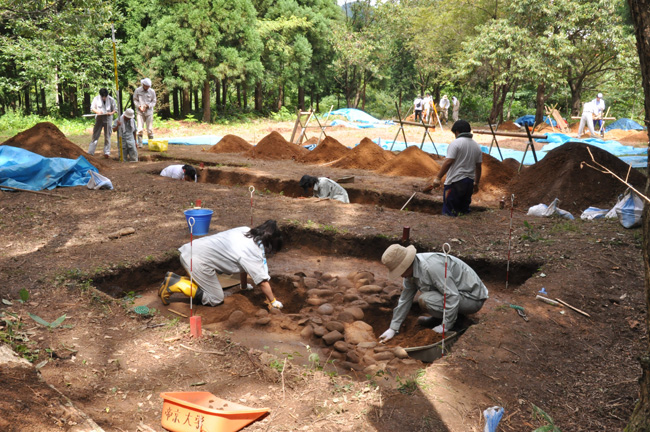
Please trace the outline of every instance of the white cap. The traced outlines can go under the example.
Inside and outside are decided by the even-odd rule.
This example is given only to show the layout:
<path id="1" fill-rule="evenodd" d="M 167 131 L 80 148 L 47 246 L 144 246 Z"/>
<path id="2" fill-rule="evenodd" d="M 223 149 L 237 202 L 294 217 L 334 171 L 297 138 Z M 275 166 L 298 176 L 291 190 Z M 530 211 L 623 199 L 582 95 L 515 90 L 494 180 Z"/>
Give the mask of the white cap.
<path id="1" fill-rule="evenodd" d="M 598 93 L 597 97 L 599 98 L 603 98 L 603 94 L 602 93 Z"/>
<path id="2" fill-rule="evenodd" d="M 133 109 L 129 108 L 124 111 L 124 117 L 131 119 L 134 118 L 134 113 Z"/>
<path id="3" fill-rule="evenodd" d="M 141 80 L 141 84 L 146 86 L 151 87 L 152 84 L 150 79 L 149 78 L 145 78 Z"/>

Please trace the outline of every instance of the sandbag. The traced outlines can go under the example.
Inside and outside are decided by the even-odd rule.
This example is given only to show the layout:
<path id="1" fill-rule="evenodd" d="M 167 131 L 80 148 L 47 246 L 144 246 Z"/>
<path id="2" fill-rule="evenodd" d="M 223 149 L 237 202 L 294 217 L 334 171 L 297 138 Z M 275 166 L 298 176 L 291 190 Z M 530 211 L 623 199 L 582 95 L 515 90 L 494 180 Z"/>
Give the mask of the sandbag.
<path id="1" fill-rule="evenodd" d="M 641 226 L 644 203 L 642 199 L 634 192 L 632 190 L 628 189 L 624 195 L 619 200 L 612 210 L 617 216 L 622 226 L 629 229 L 630 228 Z"/>
<path id="2" fill-rule="evenodd" d="M 606 217 L 610 210 L 597 208 L 598 207 L 591 207 L 591 206 L 584 210 L 580 217 L 583 220 L 589 220 L 602 219 Z"/>
<path id="3" fill-rule="evenodd" d="M 544 204 L 540 204 L 530 207 L 527 213 L 527 215 L 542 217 L 548 217 L 556 214 L 562 217 L 570 220 L 574 220 L 574 216 L 569 212 L 558 208 L 559 198 L 555 198 L 552 203 L 548 206 Z"/>
<path id="4" fill-rule="evenodd" d="M 113 186 L 111 180 L 104 176 L 96 172 L 88 170 L 91 177 L 87 185 L 88 189 L 98 190 L 99 189 L 107 189 L 112 190 Z"/>

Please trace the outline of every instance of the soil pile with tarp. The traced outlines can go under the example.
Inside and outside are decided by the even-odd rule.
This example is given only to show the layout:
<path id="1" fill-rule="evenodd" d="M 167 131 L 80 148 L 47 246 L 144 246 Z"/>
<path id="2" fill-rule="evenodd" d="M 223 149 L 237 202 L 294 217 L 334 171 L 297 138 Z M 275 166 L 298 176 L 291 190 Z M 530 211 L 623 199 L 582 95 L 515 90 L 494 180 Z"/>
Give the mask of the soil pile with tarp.
<path id="1" fill-rule="evenodd" d="M 349 154 L 351 150 L 332 137 L 328 136 L 313 150 L 301 158 L 300 162 L 309 163 L 328 163 L 342 158 Z"/>
<path id="2" fill-rule="evenodd" d="M 18 134 L 1 144 L 24 149 L 48 158 L 58 157 L 61 158 L 76 159 L 80 156 L 84 156 L 92 165 L 99 169 L 105 169 L 107 166 L 102 161 L 82 150 L 79 146 L 67 139 L 65 135 L 53 124 L 49 122 L 42 122 Z"/>
<path id="3" fill-rule="evenodd" d="M 397 176 L 430 177 L 436 175 L 440 169 L 440 165 L 436 162 L 425 152 L 421 150 L 416 146 L 410 146 L 379 168 L 377 172 L 390 175 Z"/>
<path id="4" fill-rule="evenodd" d="M 520 131 L 523 129 L 522 128 L 518 126 L 512 121 L 506 121 L 498 126 L 498 131 Z M 489 126 L 487 129 L 489 130 Z"/>
<path id="5" fill-rule="evenodd" d="M 556 197 L 561 200 L 560 207 L 571 212 L 580 212 L 591 206 L 603 208 L 611 208 L 616 202 L 617 196 L 626 190 L 626 186 L 611 176 L 585 166 L 581 168 L 580 164 L 584 161 L 594 165 L 587 150 L 588 147 L 596 161 L 609 169 L 621 178 L 627 177 L 630 166 L 611 153 L 583 143 L 569 142 L 551 151 L 539 162 L 529 167 L 519 175 L 515 177 L 509 186 L 510 191 L 514 193 L 521 205 L 530 206 L 541 203 L 550 204 Z M 628 182 L 637 188 L 643 188 L 647 178 L 635 169 L 630 169 Z"/>
<path id="6" fill-rule="evenodd" d="M 216 153 L 240 153 L 249 151 L 254 147 L 242 138 L 232 134 L 228 134 L 221 139 L 218 143 L 208 149 L 207 152 Z"/>
<path id="7" fill-rule="evenodd" d="M 507 185 L 517 173 L 517 170 L 493 157 L 484 153 L 482 161 L 482 173 L 480 183 L 480 190 L 490 192 L 501 192 L 505 191 Z"/>
<path id="8" fill-rule="evenodd" d="M 364 138 L 359 145 L 351 150 L 349 154 L 331 166 L 338 168 L 376 170 L 389 161 L 395 158 L 395 155 L 388 151 L 383 149 L 368 138 Z"/>
<path id="9" fill-rule="evenodd" d="M 261 139 L 257 145 L 244 154 L 245 156 L 253 158 L 269 160 L 287 160 L 291 159 L 298 160 L 309 151 L 299 146 L 288 142 L 281 134 L 276 131 L 272 131 L 270 134 Z"/>

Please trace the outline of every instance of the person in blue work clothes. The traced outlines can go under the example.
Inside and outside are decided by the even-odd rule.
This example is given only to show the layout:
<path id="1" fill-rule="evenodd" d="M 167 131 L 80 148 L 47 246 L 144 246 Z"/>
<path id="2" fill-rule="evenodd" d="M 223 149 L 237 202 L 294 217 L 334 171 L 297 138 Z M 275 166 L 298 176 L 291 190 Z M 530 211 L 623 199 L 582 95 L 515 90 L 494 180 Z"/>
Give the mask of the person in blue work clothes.
<path id="1" fill-rule="evenodd" d="M 382 263 L 389 269 L 389 278 L 403 277 L 403 290 L 394 311 L 389 328 L 379 338 L 379 342 L 387 342 L 395 336 L 409 313 L 416 293 L 420 291 L 418 302 L 421 309 L 430 315 L 418 317 L 418 324 L 429 328 L 438 333 L 443 333 L 443 323 L 446 331 L 452 330 L 459 314 L 467 315 L 479 312 L 488 296 L 488 290 L 471 267 L 458 258 L 448 255 L 446 293 L 445 322 L 437 325 L 443 317 L 443 312 L 445 285 L 445 253 L 417 253 L 415 246 L 404 247 L 395 243 L 387 248 L 382 257 Z"/>

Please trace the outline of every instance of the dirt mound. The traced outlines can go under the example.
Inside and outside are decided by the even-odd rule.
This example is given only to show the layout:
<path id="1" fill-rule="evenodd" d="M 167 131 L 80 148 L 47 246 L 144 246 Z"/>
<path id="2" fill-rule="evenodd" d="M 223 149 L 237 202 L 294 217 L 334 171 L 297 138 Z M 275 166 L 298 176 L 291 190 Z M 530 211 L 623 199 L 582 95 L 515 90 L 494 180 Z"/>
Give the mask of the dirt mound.
<path id="1" fill-rule="evenodd" d="M 621 141 L 637 143 L 648 143 L 648 131 L 628 131 L 623 135 L 621 137 Z M 612 131 L 607 133 L 606 137 L 607 136 L 614 131 Z M 626 131 L 621 131 L 624 132 Z"/>
<path id="2" fill-rule="evenodd" d="M 574 212 L 580 212 L 590 206 L 609 208 L 615 204 L 617 196 L 625 190 L 626 186 L 610 176 L 588 167 L 580 168 L 580 162 L 585 161 L 592 161 L 586 148 L 589 148 L 597 162 L 603 165 L 624 179 L 628 173 L 629 165 L 610 153 L 595 147 L 580 143 L 569 142 L 551 151 L 539 162 L 531 166 L 514 178 L 509 187 L 510 191 L 516 195 L 517 199 L 522 205 L 529 206 L 541 203 L 549 204 L 556 197 L 561 200 L 560 208 Z M 629 178 L 629 182 L 637 188 L 643 188 L 647 178 L 637 170 L 631 169 Z"/>
<path id="3" fill-rule="evenodd" d="M 518 126 L 512 121 L 507 121 L 499 125 L 498 130 L 501 131 L 520 131 L 523 129 Z M 489 128 L 490 127 L 486 128 L 489 129 Z"/>
<path id="4" fill-rule="evenodd" d="M 302 156 L 307 154 L 308 150 L 294 144 L 289 143 L 281 134 L 276 131 L 272 131 L 270 134 L 261 139 L 257 145 L 245 153 L 245 156 L 253 158 L 268 160 L 285 160 L 292 159 L 297 160 Z"/>
<path id="5" fill-rule="evenodd" d="M 316 137 L 312 137 L 302 143 L 303 147 L 304 146 L 316 144 L 318 144 L 318 138 Z"/>
<path id="6" fill-rule="evenodd" d="M 53 157 L 76 159 L 80 156 L 84 156 L 92 165 L 99 169 L 104 169 L 108 166 L 97 158 L 87 153 L 74 143 L 67 139 L 65 135 L 53 124 L 49 122 L 42 122 L 18 134 L 1 144 L 24 149 L 48 158 Z"/>
<path id="7" fill-rule="evenodd" d="M 232 134 L 228 134 L 221 139 L 218 143 L 208 149 L 207 152 L 216 153 L 240 153 L 245 152 L 251 150 L 253 146 L 246 141 L 242 138 Z"/>
<path id="8" fill-rule="evenodd" d="M 331 166 L 339 168 L 376 170 L 389 161 L 396 157 L 390 152 L 383 149 L 368 138 L 364 138 L 359 145 L 351 150 L 348 155 Z"/>
<path id="9" fill-rule="evenodd" d="M 351 150 L 332 137 L 328 136 L 313 150 L 301 158 L 300 162 L 309 163 L 325 163 L 334 161 L 342 158 L 349 154 Z"/>
<path id="10" fill-rule="evenodd" d="M 506 158 L 501 162 L 503 166 L 504 166 L 515 171 L 516 172 L 519 170 L 520 162 L 513 158 Z M 522 171 L 524 168 L 526 167 L 522 167 Z"/>
<path id="11" fill-rule="evenodd" d="M 436 175 L 440 169 L 440 165 L 433 160 L 427 153 L 414 146 L 410 146 L 378 169 L 377 172 L 390 175 L 397 176 L 430 177 Z"/>
<path id="12" fill-rule="evenodd" d="M 514 169 L 510 166 L 489 155 L 484 153 L 482 161 L 482 172 L 480 184 L 480 190 L 488 192 L 504 192 L 507 185 L 517 173 L 517 169 Z"/>

